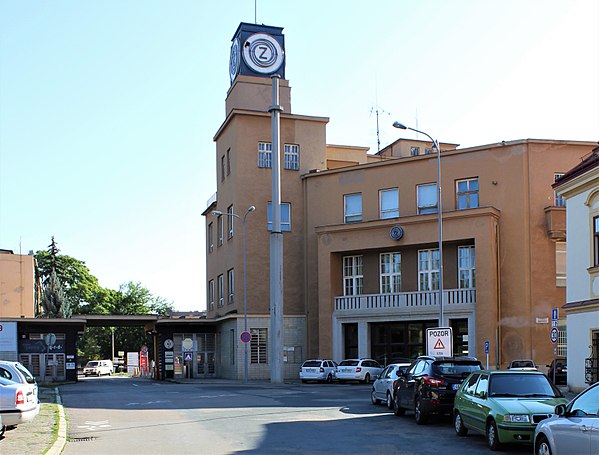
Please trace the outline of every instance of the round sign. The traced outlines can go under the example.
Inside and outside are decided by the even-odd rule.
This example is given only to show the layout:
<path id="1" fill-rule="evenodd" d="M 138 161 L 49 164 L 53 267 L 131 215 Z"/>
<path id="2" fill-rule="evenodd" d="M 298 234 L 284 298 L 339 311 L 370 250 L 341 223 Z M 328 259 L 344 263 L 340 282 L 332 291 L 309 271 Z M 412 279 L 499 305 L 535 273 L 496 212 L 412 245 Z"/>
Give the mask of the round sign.
<path id="1" fill-rule="evenodd" d="M 282 47 L 275 38 L 267 34 L 261 33 L 256 33 L 247 38 L 243 46 L 243 58 L 248 67 L 254 71 L 263 74 L 273 73 L 280 68 L 283 62 L 284 55 Z"/>
<path id="2" fill-rule="evenodd" d="M 404 234 L 404 229 L 399 226 L 396 226 L 392 227 L 389 234 L 392 239 L 395 240 L 399 240 L 402 238 Z"/>
<path id="3" fill-rule="evenodd" d="M 552 327 L 550 334 L 550 338 L 552 342 L 552 343 L 556 343 L 558 341 L 559 331 L 557 327 Z"/>
<path id="4" fill-rule="evenodd" d="M 240 67 L 240 43 L 237 37 L 233 42 L 230 53 L 230 57 L 229 70 L 231 83 L 233 82 L 239 71 Z"/>
<path id="5" fill-rule="evenodd" d="M 145 345 L 144 344 L 141 348 L 141 352 L 143 353 L 147 353 L 148 351 L 148 347 Z"/>
<path id="6" fill-rule="evenodd" d="M 252 338 L 250 332 L 246 331 L 244 331 L 240 334 L 240 338 L 243 343 L 247 343 L 251 341 Z"/>
<path id="7" fill-rule="evenodd" d="M 172 349 L 174 345 L 173 340 L 169 339 L 166 339 L 164 342 L 164 347 L 167 349 Z"/>
<path id="8" fill-rule="evenodd" d="M 192 350 L 193 346 L 193 340 L 189 338 L 185 338 L 182 343 L 182 346 L 184 350 Z"/>
<path id="9" fill-rule="evenodd" d="M 56 335 L 53 333 L 49 333 L 44 336 L 44 340 L 47 346 L 54 346 L 56 342 Z"/>

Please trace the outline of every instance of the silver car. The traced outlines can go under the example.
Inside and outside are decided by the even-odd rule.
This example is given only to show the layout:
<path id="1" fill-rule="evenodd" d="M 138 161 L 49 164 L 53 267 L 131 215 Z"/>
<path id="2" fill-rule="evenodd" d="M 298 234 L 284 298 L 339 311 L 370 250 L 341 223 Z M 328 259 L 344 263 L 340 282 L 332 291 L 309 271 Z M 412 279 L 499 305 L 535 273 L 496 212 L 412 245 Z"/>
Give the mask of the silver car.
<path id="1" fill-rule="evenodd" d="M 38 390 L 36 381 L 34 377 L 25 366 L 18 362 L 0 360 L 0 377 L 21 384 L 34 393 L 37 398 Z"/>
<path id="2" fill-rule="evenodd" d="M 35 390 L 23 384 L 9 380 L 0 376 L 0 436 L 3 436 L 8 426 L 14 426 L 29 422 L 37 416 L 40 410 L 40 406 L 37 394 L 37 387 Z"/>
<path id="3" fill-rule="evenodd" d="M 534 442 L 535 455 L 558 455 L 569 454 L 584 455 L 599 454 L 599 382 L 577 395 L 568 405 L 558 405 L 555 409 L 556 415 L 541 421 L 535 429 Z"/>
<path id="4" fill-rule="evenodd" d="M 347 359 L 340 362 L 337 368 L 337 378 L 340 383 L 347 381 L 358 381 L 368 383 L 375 378 L 382 372 L 383 368 L 377 361 L 370 359 Z"/>
<path id="5" fill-rule="evenodd" d="M 371 392 L 371 400 L 372 404 L 378 404 L 382 401 L 385 401 L 388 408 L 393 409 L 393 390 L 394 383 L 400 375 L 404 373 L 411 364 L 409 363 L 394 363 L 388 365 L 380 374 L 374 382 Z"/>
<path id="6" fill-rule="evenodd" d="M 299 376 L 301 381 L 305 383 L 308 381 L 315 381 L 332 383 L 335 378 L 337 365 L 334 361 L 325 359 L 326 360 L 317 359 L 312 360 L 306 360 L 300 369 Z"/>

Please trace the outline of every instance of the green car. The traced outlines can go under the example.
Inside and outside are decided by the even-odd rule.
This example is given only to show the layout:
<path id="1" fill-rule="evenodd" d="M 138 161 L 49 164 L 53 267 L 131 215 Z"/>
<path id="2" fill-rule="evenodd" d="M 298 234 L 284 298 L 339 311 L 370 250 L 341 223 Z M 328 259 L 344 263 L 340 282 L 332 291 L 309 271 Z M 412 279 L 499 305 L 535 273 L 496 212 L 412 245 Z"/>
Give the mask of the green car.
<path id="1" fill-rule="evenodd" d="M 515 443 L 525 443 L 532 444 L 536 425 L 542 420 L 551 416 L 557 404 L 567 404 L 567 400 L 542 372 L 534 371 L 493 371 L 481 370 L 472 373 L 462 384 L 456 394 L 454 405 L 454 428 L 458 436 L 465 436 L 469 429 L 485 435 L 490 450 L 499 450 L 502 444 Z"/>

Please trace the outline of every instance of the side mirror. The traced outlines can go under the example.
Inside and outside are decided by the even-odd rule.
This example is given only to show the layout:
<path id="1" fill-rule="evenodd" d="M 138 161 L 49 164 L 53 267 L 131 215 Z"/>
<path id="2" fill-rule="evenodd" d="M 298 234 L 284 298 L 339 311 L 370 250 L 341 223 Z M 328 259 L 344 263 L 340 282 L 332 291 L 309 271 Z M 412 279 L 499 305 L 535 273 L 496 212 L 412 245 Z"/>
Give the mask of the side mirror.
<path id="1" fill-rule="evenodd" d="M 554 410 L 554 413 L 559 416 L 564 416 L 566 412 L 566 405 L 564 404 L 560 404 L 556 406 Z"/>

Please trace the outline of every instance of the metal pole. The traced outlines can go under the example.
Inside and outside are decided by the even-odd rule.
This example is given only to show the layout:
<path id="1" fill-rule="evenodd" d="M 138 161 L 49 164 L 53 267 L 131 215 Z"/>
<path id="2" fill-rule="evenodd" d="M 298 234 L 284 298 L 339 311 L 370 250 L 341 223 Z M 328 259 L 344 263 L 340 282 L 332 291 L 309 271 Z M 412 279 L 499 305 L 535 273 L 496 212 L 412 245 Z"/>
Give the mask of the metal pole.
<path id="1" fill-rule="evenodd" d="M 279 75 L 275 73 L 272 77 L 272 106 L 268 109 L 271 113 L 272 141 L 272 228 L 270 236 L 270 322 L 271 356 L 270 360 L 271 378 L 271 383 L 283 383 L 283 277 L 283 238 L 281 230 L 280 203 L 281 205 L 280 188 L 280 115 L 282 108 L 279 104 Z"/>
<path id="2" fill-rule="evenodd" d="M 246 284 L 247 280 L 246 275 L 246 218 L 249 211 L 247 211 L 242 220 L 242 229 L 243 251 L 243 295 L 244 327 L 244 331 L 247 332 L 247 289 Z M 248 384 L 248 343 L 244 343 L 244 384 Z"/>
<path id="3" fill-rule="evenodd" d="M 441 177 L 441 153 L 438 142 L 439 141 L 433 140 L 433 145 L 437 150 L 437 185 L 438 231 L 439 266 L 439 327 L 443 327 L 444 322 L 443 309 L 443 256 L 442 241 L 443 237 L 442 214 L 442 200 Z"/>

